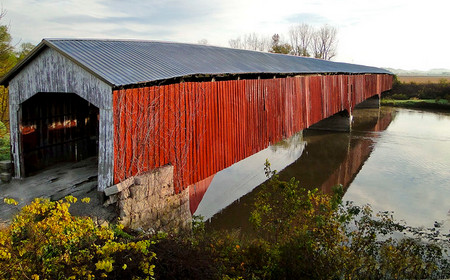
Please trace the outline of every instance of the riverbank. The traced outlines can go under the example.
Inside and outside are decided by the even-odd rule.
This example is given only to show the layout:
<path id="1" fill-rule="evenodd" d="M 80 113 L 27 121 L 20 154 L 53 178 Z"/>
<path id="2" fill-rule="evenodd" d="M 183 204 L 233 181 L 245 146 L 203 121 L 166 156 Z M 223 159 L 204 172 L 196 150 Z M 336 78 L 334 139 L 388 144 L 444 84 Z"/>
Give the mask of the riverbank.
<path id="1" fill-rule="evenodd" d="M 437 101 L 433 99 L 417 99 L 404 100 L 386 99 L 382 99 L 381 101 L 381 105 L 388 106 L 407 108 L 410 108 L 431 109 L 450 110 L 450 102 L 447 100 L 441 100 Z"/>
<path id="2" fill-rule="evenodd" d="M 393 86 L 391 90 L 385 93 L 381 102 L 382 105 L 407 108 L 431 109 L 448 110 L 450 109 L 450 82 L 445 78 L 441 78 L 437 81 L 428 80 L 427 82 L 419 79 L 415 80 L 414 79 L 407 83 L 404 79 L 394 76 Z"/>
<path id="3" fill-rule="evenodd" d="M 266 162 L 265 170 L 270 178 L 252 205 L 251 221 L 255 229 L 255 236 L 250 238 L 236 231 L 206 232 L 204 223 L 194 219 L 192 232 L 177 234 L 159 233 L 155 235 L 127 230 L 118 224 L 99 225 L 89 217 L 71 216 L 69 208 L 77 203 L 89 205 L 89 198 L 78 201 L 73 195 L 57 201 L 45 199 L 35 201 L 23 208 L 10 225 L 0 231 L 0 279 L 55 279 L 59 278 L 94 279 L 270 279 L 362 279 L 370 278 L 392 279 L 394 275 L 399 279 L 441 279 L 450 277 L 449 265 L 444 253 L 450 248 L 447 236 L 440 234 L 437 225 L 432 229 L 415 228 L 396 222 L 388 211 L 373 214 L 371 207 L 342 203 L 343 187 L 336 187 L 332 195 L 323 194 L 318 191 L 302 189 L 294 178 L 288 181 L 281 181 L 270 168 L 270 163 Z M 402 239 L 386 238 L 402 233 L 417 234 L 415 238 L 406 237 Z M 5 203 L 15 205 L 17 201 L 6 199 Z M 349 228 L 350 223 L 354 229 Z"/>

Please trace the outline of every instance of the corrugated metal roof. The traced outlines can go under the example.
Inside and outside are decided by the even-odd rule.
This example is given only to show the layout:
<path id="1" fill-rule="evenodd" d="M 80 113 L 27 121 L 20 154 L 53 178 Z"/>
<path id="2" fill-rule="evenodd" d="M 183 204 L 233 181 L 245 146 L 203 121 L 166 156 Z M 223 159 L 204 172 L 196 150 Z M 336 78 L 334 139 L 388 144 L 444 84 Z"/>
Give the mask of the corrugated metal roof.
<path id="1" fill-rule="evenodd" d="M 79 65 L 113 86 L 120 86 L 162 80 L 199 74 L 213 75 L 226 74 L 269 73 L 271 74 L 284 73 L 347 73 L 351 74 L 370 73 L 393 74 L 384 69 L 353 64 L 335 62 L 310 58 L 220 47 L 213 46 L 166 42 L 129 40 L 66 39 L 44 39 L 41 43 L 24 62 L 13 69 L 0 83 L 7 84 L 23 66 L 35 56 L 45 46 L 51 47 L 57 50 Z"/>

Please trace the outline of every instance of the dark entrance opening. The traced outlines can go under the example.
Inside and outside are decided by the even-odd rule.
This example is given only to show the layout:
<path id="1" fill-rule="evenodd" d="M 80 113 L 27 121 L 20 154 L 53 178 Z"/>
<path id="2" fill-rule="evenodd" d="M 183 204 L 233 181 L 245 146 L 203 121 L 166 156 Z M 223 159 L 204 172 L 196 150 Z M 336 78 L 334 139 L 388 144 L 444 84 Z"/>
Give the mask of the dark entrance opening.
<path id="1" fill-rule="evenodd" d="M 29 176 L 37 171 L 61 162 L 79 161 L 92 156 L 98 156 L 99 113 L 99 109 L 74 93 L 38 93 L 23 103 L 21 109 L 22 112 L 20 125 L 21 137 L 22 158 L 21 158 L 25 176 Z"/>

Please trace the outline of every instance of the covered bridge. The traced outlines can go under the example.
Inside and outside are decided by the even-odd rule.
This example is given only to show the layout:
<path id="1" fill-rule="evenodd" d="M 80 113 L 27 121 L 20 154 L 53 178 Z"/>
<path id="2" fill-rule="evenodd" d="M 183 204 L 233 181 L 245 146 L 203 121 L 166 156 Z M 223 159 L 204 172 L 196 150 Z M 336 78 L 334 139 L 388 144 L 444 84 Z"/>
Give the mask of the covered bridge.
<path id="1" fill-rule="evenodd" d="M 213 174 L 267 147 L 270 143 L 274 143 L 340 111 L 346 110 L 350 113 L 355 105 L 390 88 L 392 83 L 392 74 L 384 69 L 301 57 L 202 45 L 163 42 L 130 40 L 44 39 L 26 58 L 4 77 L 0 83 L 9 87 L 12 155 L 16 177 L 22 177 L 61 161 L 80 160 L 89 156 L 98 156 L 98 189 L 100 190 L 129 178 L 168 164 L 174 167 L 175 190 L 180 190 Z"/>

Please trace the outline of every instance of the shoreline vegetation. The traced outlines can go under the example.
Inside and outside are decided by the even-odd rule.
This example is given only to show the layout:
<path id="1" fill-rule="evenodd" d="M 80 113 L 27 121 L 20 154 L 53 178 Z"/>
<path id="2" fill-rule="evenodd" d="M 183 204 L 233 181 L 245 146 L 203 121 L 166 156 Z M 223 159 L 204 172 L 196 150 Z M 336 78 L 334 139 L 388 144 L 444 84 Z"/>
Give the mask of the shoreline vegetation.
<path id="1" fill-rule="evenodd" d="M 410 108 L 429 109 L 450 110 L 450 77 L 440 77 L 438 81 L 434 81 L 427 80 L 425 83 L 423 77 L 416 77 L 416 80 L 413 79 L 414 77 L 409 77 L 408 82 L 401 82 L 402 77 L 394 76 L 393 88 L 382 97 L 381 104 L 387 106 Z"/>
<path id="2" fill-rule="evenodd" d="M 255 230 L 255 236 L 247 236 L 237 231 L 206 231 L 204 222 L 194 219 L 192 232 L 174 234 L 160 233 L 155 234 L 128 230 L 119 224 L 99 225 L 89 218 L 72 216 L 69 211 L 70 205 L 77 202 L 76 198 L 70 196 L 58 201 L 39 199 L 24 207 L 9 226 L 0 230 L 0 279 L 228 279 L 438 279 L 450 277 L 450 265 L 448 257 L 450 246 L 450 234 L 441 233 L 441 224 L 436 223 L 431 229 L 415 228 L 394 220 L 392 211 L 374 213 L 369 205 L 359 206 L 342 202 L 343 186 L 336 186 L 333 195 L 326 195 L 314 190 L 303 190 L 295 178 L 282 182 L 266 160 L 265 171 L 268 180 L 254 202 L 250 220 Z M 5 203 L 17 205 L 13 199 L 5 199 Z M 81 203 L 89 203 L 89 199 L 82 199 Z M 393 238 L 403 234 L 404 238 Z"/>
<path id="3" fill-rule="evenodd" d="M 388 106 L 396 107 L 409 108 L 432 109 L 438 109 L 442 110 L 443 109 L 450 110 L 450 103 L 446 100 L 442 100 L 438 101 L 431 99 L 420 99 L 404 100 L 386 99 L 382 99 L 381 101 L 381 105 Z"/>

